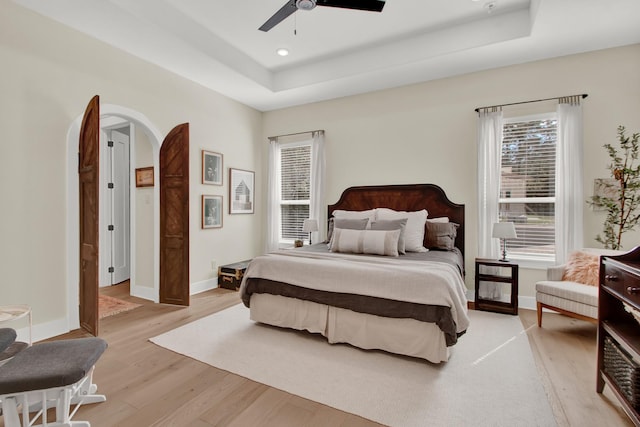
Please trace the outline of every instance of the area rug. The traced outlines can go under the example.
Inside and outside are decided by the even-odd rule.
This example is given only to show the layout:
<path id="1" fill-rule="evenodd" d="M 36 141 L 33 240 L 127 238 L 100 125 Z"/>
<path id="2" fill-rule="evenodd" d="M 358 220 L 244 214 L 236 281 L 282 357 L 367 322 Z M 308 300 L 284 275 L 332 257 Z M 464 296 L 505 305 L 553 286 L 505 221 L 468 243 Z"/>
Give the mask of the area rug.
<path id="1" fill-rule="evenodd" d="M 293 394 L 393 427 L 444 426 L 557 426 L 533 358 L 526 334 L 517 316 L 475 311 L 470 312 L 471 326 L 455 347 L 448 362 L 435 365 L 422 360 L 398 356 L 378 351 L 365 351 L 346 345 L 331 345 L 321 336 L 266 326 L 252 322 L 247 308 L 240 304 L 150 339 L 156 344 L 216 367 Z"/>
<path id="2" fill-rule="evenodd" d="M 99 317 L 100 319 L 120 313 L 134 309 L 141 306 L 141 304 L 139 304 L 112 297 L 105 295 L 99 295 L 98 307 L 99 311 Z"/>

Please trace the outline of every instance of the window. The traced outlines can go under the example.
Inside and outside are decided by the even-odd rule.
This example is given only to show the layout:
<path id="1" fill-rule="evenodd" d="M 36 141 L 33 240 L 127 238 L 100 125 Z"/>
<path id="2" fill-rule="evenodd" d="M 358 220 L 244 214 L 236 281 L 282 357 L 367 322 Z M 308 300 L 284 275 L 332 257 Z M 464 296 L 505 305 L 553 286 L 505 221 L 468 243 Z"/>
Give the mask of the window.
<path id="1" fill-rule="evenodd" d="M 293 144 L 283 144 L 280 149 L 280 202 L 281 220 L 279 241 L 287 243 L 291 243 L 297 239 L 308 241 L 309 233 L 302 233 L 303 221 L 310 217 L 311 181 L 311 141 Z"/>
<path id="2" fill-rule="evenodd" d="M 514 221 L 518 238 L 508 240 L 508 252 L 511 257 L 545 260 L 553 260 L 555 256 L 555 199 L 557 119 L 555 113 L 542 116 L 514 118 L 505 120 L 503 128 L 499 206 L 499 221 Z"/>

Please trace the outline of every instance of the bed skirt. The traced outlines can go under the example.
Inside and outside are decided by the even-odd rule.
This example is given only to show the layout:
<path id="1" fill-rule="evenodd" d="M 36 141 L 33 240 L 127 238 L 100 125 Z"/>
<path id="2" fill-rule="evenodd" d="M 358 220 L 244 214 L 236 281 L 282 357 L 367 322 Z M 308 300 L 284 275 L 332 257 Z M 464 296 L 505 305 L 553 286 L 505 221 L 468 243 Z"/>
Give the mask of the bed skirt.
<path id="1" fill-rule="evenodd" d="M 403 355 L 421 358 L 437 364 L 449 359 L 449 347 L 447 347 L 444 334 L 436 324 L 405 318 L 389 318 L 368 314 L 355 312 L 350 310 L 298 299 L 262 293 L 251 294 L 250 309 L 250 317 L 254 321 L 280 327 L 302 330 L 321 334 L 326 337 L 329 343 L 347 343 L 363 349 L 375 349 Z"/>

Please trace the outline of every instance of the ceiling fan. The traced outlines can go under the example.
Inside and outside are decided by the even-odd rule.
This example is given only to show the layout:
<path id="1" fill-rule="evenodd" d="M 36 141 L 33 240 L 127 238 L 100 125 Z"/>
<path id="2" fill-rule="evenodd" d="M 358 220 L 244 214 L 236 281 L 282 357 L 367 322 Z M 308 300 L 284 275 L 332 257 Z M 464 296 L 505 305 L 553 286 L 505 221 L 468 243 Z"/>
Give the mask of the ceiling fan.
<path id="1" fill-rule="evenodd" d="M 289 0 L 286 4 L 264 23 L 258 30 L 267 32 L 299 9 L 304 10 L 310 10 L 318 6 L 322 6 L 369 11 L 381 12 L 385 4 L 385 1 L 379 0 Z"/>

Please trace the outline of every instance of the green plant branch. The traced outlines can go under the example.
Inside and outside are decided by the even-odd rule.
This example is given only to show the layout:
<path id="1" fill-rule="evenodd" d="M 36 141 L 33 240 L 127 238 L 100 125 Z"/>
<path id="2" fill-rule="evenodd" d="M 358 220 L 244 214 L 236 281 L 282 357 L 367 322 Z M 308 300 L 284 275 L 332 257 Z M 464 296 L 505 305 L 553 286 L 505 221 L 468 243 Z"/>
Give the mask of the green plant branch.
<path id="1" fill-rule="evenodd" d="M 587 201 L 590 205 L 604 209 L 607 213 L 603 228 L 603 233 L 596 236 L 596 241 L 602 243 L 606 248 L 621 249 L 621 242 L 623 233 L 634 229 L 640 220 L 640 214 L 634 214 L 640 205 L 640 166 L 633 166 L 638 157 L 640 134 L 635 132 L 631 137 L 626 137 L 626 130 L 624 126 L 618 126 L 617 135 L 621 153 L 611 144 L 604 145 L 612 163 L 607 166 L 613 178 L 617 181 L 617 185 L 606 184 L 606 189 L 611 190 L 615 188 L 617 194 L 616 198 L 605 196 L 595 195 Z"/>

